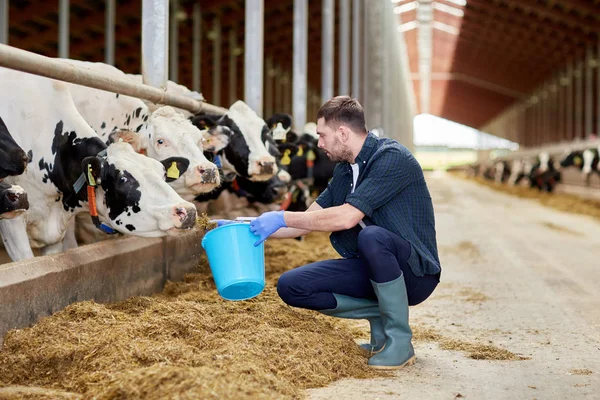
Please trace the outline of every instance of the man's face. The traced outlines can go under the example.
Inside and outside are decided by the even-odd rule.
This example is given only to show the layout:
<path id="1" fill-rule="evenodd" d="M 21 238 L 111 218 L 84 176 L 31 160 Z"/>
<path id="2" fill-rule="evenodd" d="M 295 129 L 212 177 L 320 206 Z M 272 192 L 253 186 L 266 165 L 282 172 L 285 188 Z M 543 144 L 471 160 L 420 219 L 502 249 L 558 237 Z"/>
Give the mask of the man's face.
<path id="1" fill-rule="evenodd" d="M 351 152 L 341 139 L 342 135 L 340 128 L 334 129 L 330 126 L 326 124 L 324 118 L 319 118 L 317 122 L 317 133 L 319 136 L 318 147 L 324 151 L 329 159 L 334 162 L 348 161 L 351 156 Z"/>

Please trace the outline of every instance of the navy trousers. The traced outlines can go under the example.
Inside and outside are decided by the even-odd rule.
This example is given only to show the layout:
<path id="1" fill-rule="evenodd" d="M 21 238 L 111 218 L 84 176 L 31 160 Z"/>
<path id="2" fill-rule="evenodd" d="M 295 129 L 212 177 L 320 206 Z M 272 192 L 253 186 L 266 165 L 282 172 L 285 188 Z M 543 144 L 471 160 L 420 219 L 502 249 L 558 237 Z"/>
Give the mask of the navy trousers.
<path id="1" fill-rule="evenodd" d="M 392 281 L 403 275 L 407 290 L 409 305 L 419 304 L 429 297 L 439 282 L 440 274 L 419 277 L 414 274 L 407 263 L 411 250 L 410 244 L 399 236 L 380 227 L 372 225 L 362 229 L 358 237 L 359 258 L 326 260 L 313 263 L 285 272 L 278 280 L 277 290 L 279 295 L 285 303 L 291 306 L 315 310 L 333 309 L 338 306 L 333 293 L 359 298 L 377 299 L 370 280 L 380 283 Z"/>

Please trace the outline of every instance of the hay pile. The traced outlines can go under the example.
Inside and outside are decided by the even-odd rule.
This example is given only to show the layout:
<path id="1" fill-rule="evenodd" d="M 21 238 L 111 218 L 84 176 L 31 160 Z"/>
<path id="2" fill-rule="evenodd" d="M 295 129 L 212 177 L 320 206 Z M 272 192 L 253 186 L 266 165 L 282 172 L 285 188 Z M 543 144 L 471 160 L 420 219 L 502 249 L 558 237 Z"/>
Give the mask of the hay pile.
<path id="1" fill-rule="evenodd" d="M 163 293 L 148 297 L 135 297 L 116 304 L 99 304 L 89 301 L 76 303 L 26 329 L 10 331 L 7 335 L 0 356 L 0 388 L 0 398 L 82 398 L 111 399 L 217 398 L 222 399 L 303 398 L 302 389 L 322 386 L 344 377 L 368 378 L 382 375 L 367 368 L 365 355 L 356 345 L 350 332 L 332 318 L 313 312 L 293 309 L 283 304 L 276 294 L 274 284 L 281 272 L 323 257 L 336 256 L 325 234 L 312 234 L 303 242 L 292 240 L 270 240 L 266 247 L 268 285 L 259 297 L 243 302 L 229 302 L 219 298 L 205 261 L 197 273 L 188 275 L 182 283 L 168 283 Z M 53 390 L 46 393 L 34 387 Z"/>
<path id="2" fill-rule="evenodd" d="M 533 189 L 528 187 L 518 186 L 499 185 L 481 177 L 470 178 L 471 179 L 494 190 L 518 196 L 524 198 L 533 199 L 538 201 L 544 205 L 561 211 L 565 211 L 594 217 L 600 219 L 600 201 L 591 199 L 586 199 L 573 195 L 562 193 L 552 193 L 542 192 L 537 189 Z M 454 176 L 461 176 L 459 173 Z"/>

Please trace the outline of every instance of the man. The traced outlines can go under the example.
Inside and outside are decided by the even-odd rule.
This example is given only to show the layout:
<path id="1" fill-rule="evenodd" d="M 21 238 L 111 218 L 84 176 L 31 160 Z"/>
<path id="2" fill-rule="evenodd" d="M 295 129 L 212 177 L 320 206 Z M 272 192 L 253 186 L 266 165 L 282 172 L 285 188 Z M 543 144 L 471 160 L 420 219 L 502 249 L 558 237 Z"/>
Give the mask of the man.
<path id="1" fill-rule="evenodd" d="M 414 363 L 414 350 L 411 342 L 412 332 L 408 322 L 408 307 L 422 302 L 431 294 L 439 282 L 441 270 L 437 252 L 435 225 L 432 201 L 419 164 L 407 149 L 394 140 L 387 138 L 379 138 L 366 130 L 364 112 L 358 101 L 346 96 L 339 96 L 331 99 L 319 109 L 317 116 L 318 145 L 336 165 L 333 176 L 327 188 L 305 212 L 274 211 L 265 213 L 251 222 L 249 229 L 259 237 L 256 246 L 267 238 L 293 238 L 315 231 L 331 232 L 331 244 L 343 258 L 312 263 L 284 273 L 279 279 L 277 289 L 282 300 L 291 306 L 316 310 L 325 314 L 342 318 L 366 319 L 370 322 L 371 342 L 362 346 L 373 353 L 368 362 L 372 368 L 395 369 Z"/>

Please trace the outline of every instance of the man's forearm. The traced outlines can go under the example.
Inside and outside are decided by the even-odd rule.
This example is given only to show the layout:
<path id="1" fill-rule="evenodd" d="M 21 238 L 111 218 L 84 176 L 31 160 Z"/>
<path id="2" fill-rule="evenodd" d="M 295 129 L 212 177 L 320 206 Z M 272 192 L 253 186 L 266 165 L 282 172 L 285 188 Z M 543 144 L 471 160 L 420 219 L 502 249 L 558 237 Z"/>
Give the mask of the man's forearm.
<path id="1" fill-rule="evenodd" d="M 311 232 L 310 230 L 305 230 L 294 228 L 281 228 L 269 237 L 274 238 L 280 239 L 291 238 L 295 238 L 301 236 L 303 236 Z"/>
<path id="2" fill-rule="evenodd" d="M 285 212 L 283 217 L 288 228 L 295 228 L 301 230 L 314 231 L 333 232 L 352 228 L 364 217 L 363 213 L 346 203 L 345 205 L 318 210 L 311 212 Z"/>

